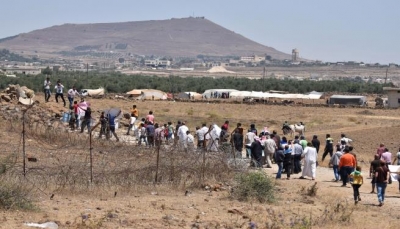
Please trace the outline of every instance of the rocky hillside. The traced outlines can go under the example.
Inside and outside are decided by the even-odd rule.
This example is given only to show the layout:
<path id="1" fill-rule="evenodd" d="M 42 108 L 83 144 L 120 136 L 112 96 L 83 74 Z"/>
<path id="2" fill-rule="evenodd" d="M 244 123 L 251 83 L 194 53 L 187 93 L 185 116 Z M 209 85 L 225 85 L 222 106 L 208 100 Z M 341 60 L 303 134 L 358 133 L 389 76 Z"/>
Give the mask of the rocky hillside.
<path id="1" fill-rule="evenodd" d="M 182 57 L 193 57 L 198 55 L 225 56 L 231 55 L 235 56 L 254 55 L 269 55 L 273 58 L 278 59 L 289 59 L 290 55 L 283 53 L 272 48 L 252 41 L 241 35 L 220 26 L 204 18 L 185 18 L 183 19 L 178 19 L 113 23 L 81 24 L 67 24 L 55 26 L 17 35 L 12 37 L 0 39 L 0 48 L 6 48 L 15 52 L 27 54 L 36 54 L 42 56 L 60 56 L 60 54 L 72 56 L 78 56 L 90 53 L 123 53 L 128 54 L 165 56 Z"/>

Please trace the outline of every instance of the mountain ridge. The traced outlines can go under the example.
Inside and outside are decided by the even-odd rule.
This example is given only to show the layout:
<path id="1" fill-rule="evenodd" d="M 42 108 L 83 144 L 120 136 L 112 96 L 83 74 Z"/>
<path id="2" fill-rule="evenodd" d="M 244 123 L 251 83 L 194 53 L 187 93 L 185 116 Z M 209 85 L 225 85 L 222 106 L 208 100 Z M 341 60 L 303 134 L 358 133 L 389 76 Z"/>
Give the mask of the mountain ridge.
<path id="1" fill-rule="evenodd" d="M 181 57 L 183 56 L 194 57 L 198 55 L 221 56 L 268 55 L 275 59 L 289 59 L 290 55 L 251 40 L 239 34 L 225 28 L 207 19 L 201 18 L 185 18 L 177 19 L 101 23 L 74 24 L 66 23 L 32 31 L 1 39 L 0 48 L 5 48 L 15 51 L 52 55 L 56 55 L 62 52 L 76 52 L 79 54 L 80 51 L 129 53 L 139 55 L 147 55 Z"/>

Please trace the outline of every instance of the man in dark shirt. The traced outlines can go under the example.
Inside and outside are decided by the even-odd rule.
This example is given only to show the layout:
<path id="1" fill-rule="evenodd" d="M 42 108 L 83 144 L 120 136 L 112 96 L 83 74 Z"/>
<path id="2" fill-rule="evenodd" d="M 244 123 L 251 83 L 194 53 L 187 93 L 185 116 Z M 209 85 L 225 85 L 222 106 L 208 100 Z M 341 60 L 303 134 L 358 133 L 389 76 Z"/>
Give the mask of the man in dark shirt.
<path id="1" fill-rule="evenodd" d="M 233 141 L 233 144 L 235 148 L 236 152 L 235 151 L 237 157 L 241 158 L 242 157 L 241 153 L 243 148 L 243 136 L 244 135 L 240 134 L 240 130 L 238 129 L 239 128 L 235 129 L 235 132 L 232 137 Z"/>
<path id="2" fill-rule="evenodd" d="M 386 168 L 386 163 L 383 161 L 381 161 L 379 167 L 377 167 L 374 175 L 376 179 L 376 183 L 378 196 L 379 206 L 383 206 L 385 197 L 385 190 L 387 186 L 390 174 L 390 173 L 387 167 Z"/>
<path id="3" fill-rule="evenodd" d="M 252 163 L 253 166 L 258 168 L 262 166 L 262 160 L 261 162 L 262 156 L 262 146 L 259 137 L 256 136 L 254 141 L 251 145 L 250 147 L 251 151 Z"/>
<path id="4" fill-rule="evenodd" d="M 320 142 L 318 138 L 317 139 L 317 135 L 314 135 L 312 140 L 311 142 L 314 148 L 315 146 L 317 153 L 319 152 L 320 144 Z"/>
<path id="5" fill-rule="evenodd" d="M 326 142 L 324 152 L 322 157 L 322 161 L 324 161 L 324 160 L 328 153 L 329 153 L 332 158 L 333 152 L 333 140 L 330 136 L 330 134 L 326 134 Z"/>
<path id="6" fill-rule="evenodd" d="M 371 185 L 372 183 L 372 189 L 371 193 L 375 193 L 376 179 L 375 175 L 376 169 L 380 166 L 380 162 L 381 162 L 379 158 L 379 156 L 377 153 L 374 157 L 374 160 L 371 162 L 370 167 L 370 178 L 372 178 Z"/>
<path id="7" fill-rule="evenodd" d="M 154 146 L 154 140 L 155 128 L 151 122 L 148 122 L 146 128 L 147 137 L 148 143 L 150 147 L 153 146 Z"/>
<path id="8" fill-rule="evenodd" d="M 90 133 L 90 129 L 91 115 L 91 108 L 89 107 L 88 106 L 86 110 L 81 107 L 80 108 L 85 111 L 84 117 L 83 121 L 81 125 L 81 133 L 83 133 L 85 126 L 87 126 L 88 132 L 89 133 Z"/>

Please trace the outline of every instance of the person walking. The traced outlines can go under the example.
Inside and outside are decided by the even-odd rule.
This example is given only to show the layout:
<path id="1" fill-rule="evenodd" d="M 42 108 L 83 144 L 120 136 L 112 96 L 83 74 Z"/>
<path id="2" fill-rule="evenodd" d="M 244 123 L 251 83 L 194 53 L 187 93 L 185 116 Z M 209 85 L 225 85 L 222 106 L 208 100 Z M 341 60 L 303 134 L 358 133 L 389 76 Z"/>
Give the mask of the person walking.
<path id="1" fill-rule="evenodd" d="M 385 152 L 382 154 L 380 159 L 386 163 L 386 166 L 388 169 L 390 164 L 391 166 L 392 157 L 392 153 L 386 148 L 385 147 Z M 392 182 L 391 177 L 389 177 L 388 183 L 391 184 Z"/>
<path id="2" fill-rule="evenodd" d="M 140 133 L 138 144 L 139 145 L 141 145 L 142 139 L 143 141 L 144 142 L 146 146 L 148 146 L 147 137 L 146 128 L 144 123 L 140 123 L 139 131 Z"/>
<path id="3" fill-rule="evenodd" d="M 334 181 L 337 182 L 338 182 L 340 178 L 339 165 L 340 159 L 342 155 L 341 148 L 340 150 L 340 145 L 337 145 L 335 154 L 331 157 L 329 164 L 332 166 L 334 174 Z"/>
<path id="4" fill-rule="evenodd" d="M 348 148 L 346 148 L 344 149 L 344 153 L 341 157 L 339 163 L 339 169 L 341 174 L 342 182 L 342 187 L 346 187 L 348 180 L 348 176 L 352 173 L 355 168 L 356 164 L 356 161 L 353 155 L 348 152 L 350 152 Z"/>
<path id="5" fill-rule="evenodd" d="M 370 173 L 369 177 L 372 178 L 371 183 L 372 187 L 372 191 L 369 193 L 375 193 L 376 180 L 375 175 L 376 170 L 380 165 L 381 161 L 378 154 L 376 154 L 373 161 L 371 161 L 370 166 Z"/>
<path id="6" fill-rule="evenodd" d="M 66 104 L 63 94 L 64 86 L 62 85 L 60 79 L 59 81 L 58 79 L 57 84 L 55 87 L 56 92 L 55 97 L 56 102 L 58 103 L 58 97 L 62 97 L 61 98 L 63 102 L 63 105 L 65 108 Z"/>
<path id="7" fill-rule="evenodd" d="M 133 131 L 137 130 L 136 129 L 135 123 L 139 115 L 139 112 L 136 106 L 137 105 L 133 105 L 131 110 L 130 113 L 131 113 L 130 116 L 130 122 L 127 133 L 125 134 L 128 135 L 129 135 L 131 129 L 133 128 Z"/>
<path id="8" fill-rule="evenodd" d="M 246 158 L 251 158 L 251 150 L 250 148 L 252 143 L 253 143 L 256 136 L 257 135 L 253 132 L 249 130 L 247 134 L 246 132 L 245 139 L 246 156 Z"/>
<path id="9" fill-rule="evenodd" d="M 383 161 L 381 161 L 380 166 L 377 168 L 375 173 L 377 190 L 377 195 L 379 203 L 379 206 L 383 206 L 384 204 L 385 196 L 385 192 L 387 185 L 389 179 L 390 173 L 387 167 L 386 168 L 386 163 Z"/>
<path id="10" fill-rule="evenodd" d="M 48 76 L 44 82 L 44 88 L 45 98 L 45 102 L 49 102 L 49 100 L 51 93 L 50 88 L 51 84 L 50 79 Z"/>
<path id="11" fill-rule="evenodd" d="M 272 168 L 271 156 L 272 158 L 274 154 L 277 148 L 278 148 L 274 139 L 274 135 L 270 135 L 266 141 L 264 143 L 264 151 L 266 159 L 267 165 L 266 167 L 268 168 Z"/>
<path id="12" fill-rule="evenodd" d="M 320 142 L 318 138 L 317 135 L 314 135 L 312 140 L 311 142 L 314 148 L 316 149 L 318 155 L 319 152 L 320 144 Z"/>
<path id="13" fill-rule="evenodd" d="M 307 179 L 304 177 L 311 177 L 314 181 L 316 177 L 316 168 L 317 156 L 317 152 L 315 148 L 313 146 L 311 142 L 307 142 L 307 147 L 305 147 L 303 155 L 302 155 L 304 159 L 304 167 L 302 172 L 302 176 L 298 179 Z"/>
<path id="14" fill-rule="evenodd" d="M 243 135 L 241 134 L 239 129 L 235 129 L 235 132 L 232 137 L 232 142 L 235 149 L 235 151 L 236 157 L 241 158 L 242 158 L 243 140 Z"/>
<path id="15" fill-rule="evenodd" d="M 301 136 L 300 137 L 300 142 L 299 142 L 303 149 L 303 150 L 307 147 L 308 143 L 308 141 L 306 140 L 304 135 L 303 135 Z"/>
<path id="16" fill-rule="evenodd" d="M 154 124 L 155 118 L 153 114 L 153 111 L 149 111 L 149 113 L 146 117 L 146 121 L 149 121 L 147 122 L 152 123 L 153 126 Z"/>
<path id="17" fill-rule="evenodd" d="M 99 119 L 100 124 L 100 128 L 99 137 L 97 138 L 101 139 L 103 134 L 104 135 L 107 136 L 107 121 L 108 121 L 105 116 L 104 112 L 102 112 L 100 116 L 100 121 Z"/>
<path id="18" fill-rule="evenodd" d="M 301 165 L 301 157 L 304 151 L 298 140 L 296 140 L 294 141 L 293 150 L 293 162 L 294 166 L 293 167 L 293 173 L 298 174 L 298 173 L 302 172 Z"/>
<path id="19" fill-rule="evenodd" d="M 80 95 L 78 91 L 77 91 L 75 86 L 72 87 L 72 88 L 68 90 L 67 95 L 68 93 L 67 99 L 68 97 L 69 105 L 70 109 L 72 109 L 74 101 L 75 96 Z"/>
<path id="20" fill-rule="evenodd" d="M 278 166 L 278 171 L 276 175 L 276 179 L 281 179 L 282 169 L 283 171 L 283 165 L 285 157 L 284 150 L 280 147 L 278 147 L 277 151 L 276 149 L 275 157 L 275 161 Z"/>
<path id="21" fill-rule="evenodd" d="M 359 166 L 357 166 L 355 171 L 350 174 L 350 178 L 352 178 L 352 180 L 351 184 L 353 189 L 353 193 L 355 204 L 356 204 L 360 201 L 361 201 L 359 189 L 363 183 L 363 177 L 361 171 L 361 167 Z"/>
<path id="22" fill-rule="evenodd" d="M 89 134 L 91 131 L 90 125 L 91 123 L 91 109 L 92 108 L 88 107 L 86 109 L 79 107 L 85 112 L 84 116 L 83 121 L 81 125 L 81 132 L 79 133 L 83 133 L 85 126 L 87 126 L 88 132 Z"/>
<path id="23" fill-rule="evenodd" d="M 250 148 L 252 161 L 251 159 L 251 165 L 257 168 L 261 168 L 262 163 L 261 158 L 262 160 L 262 147 L 260 139 L 257 135 L 254 139 L 253 143 L 252 141 Z"/>
<path id="24" fill-rule="evenodd" d="M 378 146 L 377 150 L 376 154 L 378 154 L 380 158 L 385 151 L 385 146 L 382 142 L 379 147 Z"/>
<path id="25" fill-rule="evenodd" d="M 150 147 L 154 146 L 154 142 L 155 128 L 151 122 L 147 121 L 146 132 L 147 136 L 147 140 L 148 144 Z"/>
<path id="26" fill-rule="evenodd" d="M 292 153 L 292 149 L 289 145 L 285 145 L 284 154 L 284 158 L 283 165 L 285 172 L 287 176 L 287 181 L 288 179 L 289 181 L 292 170 L 292 162 L 293 158 Z"/>
<path id="27" fill-rule="evenodd" d="M 331 138 L 330 134 L 326 134 L 326 142 L 324 152 L 322 156 L 322 161 L 324 161 L 324 160 L 328 153 L 329 153 L 332 158 L 333 152 L 333 143 L 334 139 L 332 138 Z"/>
<path id="28" fill-rule="evenodd" d="M 396 154 L 396 155 L 393 160 L 392 165 L 400 165 L 400 148 L 399 148 L 397 153 Z M 397 164 L 395 163 L 397 160 Z"/>

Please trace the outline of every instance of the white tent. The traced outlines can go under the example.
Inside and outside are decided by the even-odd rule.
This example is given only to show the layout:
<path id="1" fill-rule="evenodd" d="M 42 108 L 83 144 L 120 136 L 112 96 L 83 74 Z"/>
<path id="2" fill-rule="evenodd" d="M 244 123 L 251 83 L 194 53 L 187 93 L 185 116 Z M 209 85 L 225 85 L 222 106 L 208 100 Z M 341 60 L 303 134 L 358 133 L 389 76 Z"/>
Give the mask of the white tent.
<path id="1" fill-rule="evenodd" d="M 250 96 L 251 94 L 251 92 L 249 91 L 234 91 L 229 93 L 230 97 L 230 98 L 235 99 L 243 99 Z"/>
<path id="2" fill-rule="evenodd" d="M 206 96 L 206 98 L 211 98 L 211 95 L 215 93 L 215 92 L 220 93 L 230 93 L 235 91 L 239 91 L 235 89 L 208 89 L 210 90 L 206 90 L 203 94 L 203 96 Z"/>
<path id="3" fill-rule="evenodd" d="M 141 89 L 142 93 L 138 98 L 139 99 L 145 99 L 152 100 L 150 99 L 159 100 L 166 100 L 168 97 L 166 93 L 162 91 L 153 89 Z"/>

